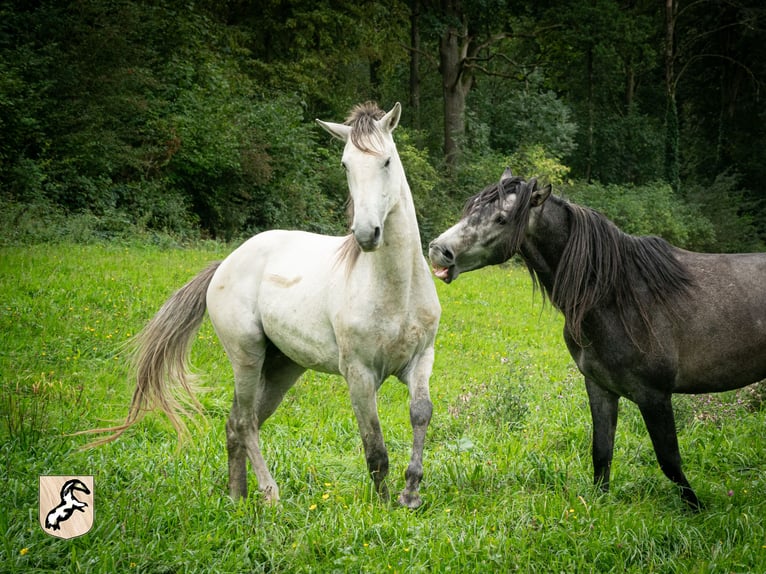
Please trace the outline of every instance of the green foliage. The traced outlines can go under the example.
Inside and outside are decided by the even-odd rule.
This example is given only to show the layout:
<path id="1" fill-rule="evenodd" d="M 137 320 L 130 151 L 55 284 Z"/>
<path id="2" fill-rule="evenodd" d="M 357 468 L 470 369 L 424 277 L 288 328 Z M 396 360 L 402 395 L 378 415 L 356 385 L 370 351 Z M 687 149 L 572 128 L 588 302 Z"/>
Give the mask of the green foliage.
<path id="1" fill-rule="evenodd" d="M 33 14 L 15 13 L 8 17 L 13 22 L 49 19 L 52 25 L 43 32 L 27 31 L 26 42 L 49 41 L 67 46 L 57 61 L 34 49 L 3 46 L 7 52 L 31 61 L 8 66 L 8 80 L 0 86 L 0 103 L 5 102 L 12 122 L 8 126 L 15 147 L 4 148 L 0 176 L 7 183 L 5 201 L 48 204 L 77 218 L 123 219 L 141 228 L 184 235 L 195 234 L 199 226 L 210 235 L 230 240 L 275 225 L 328 231 L 340 228 L 336 193 L 326 193 L 328 184 L 314 174 L 318 160 L 315 128 L 304 120 L 300 99 L 273 92 L 264 98 L 251 76 L 242 71 L 236 36 L 198 12 L 176 11 L 170 4 L 153 7 L 125 0 L 114 7 L 85 1 L 79 14 L 44 3 Z M 90 26 L 97 26 L 113 40 L 89 57 L 99 39 L 91 33 Z M 35 88 L 44 79 L 48 87 L 35 94 L 20 90 Z M 72 98 L 64 109 L 53 103 L 60 97 Z M 88 97 L 82 97 L 83 84 L 89 88 Z"/>
<path id="2" fill-rule="evenodd" d="M 527 178 L 537 177 L 541 184 L 551 183 L 556 186 L 563 185 L 567 180 L 569 168 L 561 163 L 557 158 L 552 156 L 540 145 L 523 146 L 513 154 L 505 155 L 490 151 L 484 153 L 468 156 L 461 166 L 456 180 L 461 194 L 465 199 L 479 192 L 488 185 L 499 180 L 505 167 L 510 167 L 514 174 Z"/>
<path id="3" fill-rule="evenodd" d="M 627 113 L 599 117 L 594 129 L 595 144 L 593 151 L 592 179 L 603 184 L 623 184 L 646 185 L 664 178 L 663 157 L 663 140 L 662 124 L 647 114 L 642 113 L 633 105 Z"/>
<path id="4" fill-rule="evenodd" d="M 609 185 L 651 186 L 663 177 L 683 197 L 699 196 L 703 211 L 712 205 L 699 190 L 720 187 L 719 174 L 739 173 L 733 200 L 739 201 L 713 239 L 689 237 L 686 241 L 719 250 L 759 249 L 765 237 L 761 184 L 766 174 L 761 155 L 765 131 L 757 87 L 764 82 L 762 28 L 766 12 L 752 0 L 710 12 L 703 3 L 690 6 L 676 24 L 675 106 L 667 108 L 663 53 L 663 15 L 661 4 L 565 1 L 550 4 L 496 0 L 462 3 L 303 0 L 250 3 L 122 0 L 36 1 L 8 0 L 0 5 L 0 202 L 3 220 L 29 221 L 26 230 L 3 230 L 4 242 L 119 236 L 132 229 L 187 239 L 200 236 L 231 240 L 271 227 L 295 227 L 330 233 L 342 233 L 345 187 L 334 157 L 312 123 L 315 117 L 339 121 L 355 103 L 374 98 L 388 109 L 396 100 L 405 104 L 403 124 L 410 129 L 413 189 L 425 239 L 437 232 L 464 197 L 481 189 L 509 164 L 520 174 Z M 468 25 L 463 78 L 469 78 L 461 166 L 444 175 L 444 71 L 438 67 L 439 41 L 449 26 Z M 53 230 L 22 215 L 40 211 L 40 220 L 57 219 Z"/>
<path id="5" fill-rule="evenodd" d="M 679 149 L 679 136 L 678 113 L 676 102 L 674 98 L 669 98 L 667 105 L 665 119 L 665 180 L 669 182 L 674 191 L 679 192 L 680 188 L 680 183 L 679 174 L 680 170 Z"/>
<path id="6" fill-rule="evenodd" d="M 192 196 L 195 213 L 199 214 L 203 224 L 213 235 L 229 239 L 272 227 L 299 227 L 309 230 L 324 230 L 337 228 L 340 224 L 334 216 L 332 197 L 322 193 L 323 180 L 313 173 L 318 162 L 317 127 L 303 121 L 300 103 L 293 97 L 277 97 L 267 101 L 243 94 L 241 98 L 234 98 L 229 90 L 215 90 L 210 93 L 190 93 L 179 103 L 178 120 L 173 129 L 179 140 L 179 148 L 167 166 L 170 187 Z"/>
<path id="7" fill-rule="evenodd" d="M 290 392 L 260 433 L 264 454 L 282 491 L 278 507 L 265 506 L 257 494 L 236 505 L 226 495 L 225 420 L 232 402 L 232 370 L 207 320 L 194 342 L 191 358 L 209 391 L 201 396 L 207 417 L 198 419 L 192 442 L 177 450 L 173 430 L 164 418 L 151 413 L 116 442 L 91 451 L 77 450 L 89 438 L 69 433 L 123 420 L 132 393 L 123 344 L 144 325 L 171 293 L 206 265 L 228 253 L 219 245 L 190 250 L 62 244 L 0 250 L 0 330 L 5 336 L 0 358 L 0 505 L 0 571 L 21 572 L 389 572 L 761 572 L 766 570 L 763 430 L 766 414 L 736 393 L 721 394 L 712 405 L 703 397 L 676 397 L 683 424 L 679 437 L 687 474 L 707 507 L 698 515 L 690 514 L 658 467 L 639 412 L 631 403 L 622 404 L 610 494 L 591 486 L 590 425 L 586 394 L 561 338 L 561 316 L 549 310 L 541 312 L 525 269 L 501 266 L 463 275 L 455 284 L 437 286 L 443 309 L 431 387 L 434 415 L 427 435 L 422 493 L 427 504 L 415 513 L 378 500 L 371 489 L 345 383 L 340 378 L 308 372 Z M 48 536 L 38 524 L 38 475 L 70 473 L 94 474 L 96 513 L 92 531 L 68 542 Z M 391 459 L 390 487 L 394 493 L 403 486 L 411 445 L 407 388 L 392 379 L 380 388 L 378 407 Z"/>
<path id="8" fill-rule="evenodd" d="M 668 184 L 658 182 L 639 186 L 623 185 L 574 184 L 563 191 L 575 202 L 589 206 L 603 213 L 625 232 L 636 235 L 659 235 L 675 245 L 692 249 L 698 249 L 711 244 L 714 236 L 713 224 L 696 206 L 680 198 L 676 195 Z"/>
<path id="9" fill-rule="evenodd" d="M 526 178 L 537 177 L 543 184 L 561 185 L 565 183 L 570 170 L 566 165 L 562 164 L 558 158 L 549 154 L 548 150 L 539 145 L 532 145 L 521 149 L 510 156 L 508 165 L 515 167 L 514 172 L 519 174 Z"/>
<path id="10" fill-rule="evenodd" d="M 512 154 L 525 147 L 538 146 L 545 149 L 549 155 L 559 158 L 567 157 L 574 151 L 577 126 L 573 120 L 570 108 L 556 93 L 546 87 L 542 71 L 537 69 L 515 85 L 504 79 L 490 79 L 480 86 L 473 97 L 475 115 L 469 115 L 469 130 L 486 130 L 486 145 L 501 153 Z"/>
<path id="11" fill-rule="evenodd" d="M 730 252 L 745 252 L 766 251 L 766 235 L 759 233 L 758 222 L 753 215 L 758 209 L 752 205 L 753 200 L 747 192 L 741 188 L 741 177 L 731 173 L 721 173 L 708 185 L 689 185 L 685 195 L 693 203 L 699 206 L 700 212 L 709 219 L 713 228 L 713 235 L 700 247 L 707 251 Z"/>
<path id="12" fill-rule="evenodd" d="M 354 104 L 370 99 L 378 99 L 398 82 L 399 68 L 406 59 L 406 42 L 409 35 L 407 23 L 410 14 L 406 2 L 370 1 L 364 3 L 341 1 L 294 0 L 290 2 L 245 3 L 238 6 L 239 30 L 247 39 L 244 45 L 251 49 L 253 74 L 258 84 L 276 92 L 298 93 L 308 105 L 311 114 L 329 118 L 343 116 Z M 397 88 L 395 97 L 405 99 Z"/>
<path id="13" fill-rule="evenodd" d="M 418 134 L 400 126 L 395 133 L 397 147 L 411 190 L 418 218 L 421 241 L 425 246 L 444 229 L 450 225 L 460 207 L 454 198 L 446 192 L 442 179 L 430 162 L 426 152 L 414 146 L 413 140 Z"/>
<path id="14" fill-rule="evenodd" d="M 119 244 L 135 244 L 176 245 L 201 242 L 197 226 L 189 219 L 189 213 L 183 206 L 175 203 L 172 195 L 165 193 L 154 195 L 139 194 L 135 203 L 138 211 L 132 216 L 122 210 L 109 209 L 96 216 L 91 210 L 73 214 L 48 202 L 40 200 L 22 202 L 0 200 L 0 245 L 32 245 L 42 243 L 56 243 L 73 242 L 85 244 L 112 242 Z M 146 204 L 154 201 L 158 202 L 152 206 Z"/>

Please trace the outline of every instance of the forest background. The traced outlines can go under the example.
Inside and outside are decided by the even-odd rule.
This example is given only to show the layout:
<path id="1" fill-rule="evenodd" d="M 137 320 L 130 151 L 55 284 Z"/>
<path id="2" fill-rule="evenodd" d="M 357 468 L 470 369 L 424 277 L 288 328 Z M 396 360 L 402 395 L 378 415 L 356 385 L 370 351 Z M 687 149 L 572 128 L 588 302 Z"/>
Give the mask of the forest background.
<path id="1" fill-rule="evenodd" d="M 600 209 L 630 233 L 656 233 L 683 247 L 715 251 L 766 250 L 766 108 L 760 94 L 766 78 L 766 6 L 759 0 L 461 0 L 262 0 L 156 0 L 4 0 L 0 5 L 0 244 L 66 240 L 88 241 L 144 239 L 181 242 L 210 238 L 232 242 L 273 226 L 342 234 L 347 190 L 339 159 L 341 147 L 313 124 L 315 118 L 341 122 L 354 104 L 373 99 L 386 109 L 401 100 L 405 111 L 396 138 L 415 198 L 424 240 L 429 240 L 455 219 L 465 199 L 499 178 L 506 164 L 523 177 L 539 176 L 553 183 L 557 193 Z"/>

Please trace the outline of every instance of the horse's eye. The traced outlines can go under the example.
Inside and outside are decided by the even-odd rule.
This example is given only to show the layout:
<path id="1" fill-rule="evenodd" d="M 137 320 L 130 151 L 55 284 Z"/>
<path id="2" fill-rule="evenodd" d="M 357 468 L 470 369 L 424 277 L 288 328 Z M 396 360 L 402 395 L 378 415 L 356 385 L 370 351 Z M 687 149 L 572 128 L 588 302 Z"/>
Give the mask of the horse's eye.
<path id="1" fill-rule="evenodd" d="M 347 171 L 347 166 L 345 162 L 341 162 L 341 165 L 344 171 Z"/>
<path id="2" fill-rule="evenodd" d="M 495 223 L 499 225 L 504 225 L 507 223 L 507 219 L 502 215 L 498 215 L 495 219 Z"/>
<path id="3" fill-rule="evenodd" d="M 391 160 L 389 157 L 385 162 L 384 165 L 385 168 L 389 167 Z"/>

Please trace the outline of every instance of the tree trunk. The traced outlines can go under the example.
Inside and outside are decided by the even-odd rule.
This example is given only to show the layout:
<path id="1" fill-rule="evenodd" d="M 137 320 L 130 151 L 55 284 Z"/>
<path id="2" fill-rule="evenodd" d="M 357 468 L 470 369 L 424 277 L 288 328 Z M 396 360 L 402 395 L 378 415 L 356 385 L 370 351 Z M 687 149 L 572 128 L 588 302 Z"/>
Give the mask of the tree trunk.
<path id="1" fill-rule="evenodd" d="M 465 131 L 464 115 L 467 95 L 472 83 L 472 75 L 465 73 L 465 64 L 470 40 L 466 30 L 459 31 L 454 28 L 450 27 L 442 35 L 439 46 L 440 62 L 439 68 L 442 79 L 444 102 L 444 151 L 446 164 L 449 171 L 453 171 L 459 159 L 460 153 L 460 141 Z"/>
<path id="2" fill-rule="evenodd" d="M 630 113 L 635 95 L 636 83 L 635 71 L 631 62 L 627 62 L 625 66 L 626 81 L 625 102 L 625 108 L 627 113 Z"/>
<path id="3" fill-rule="evenodd" d="M 585 178 L 587 182 L 592 182 L 592 169 L 594 153 L 594 127 L 595 119 L 594 84 L 593 51 L 592 46 L 589 46 L 587 52 L 587 107 L 588 111 L 587 140 L 586 161 Z"/>
<path id="4" fill-rule="evenodd" d="M 420 0 L 411 0 L 410 6 L 411 10 L 410 21 L 411 25 L 410 68 L 410 105 L 412 117 L 412 124 L 414 128 L 419 130 L 421 128 L 420 115 L 420 30 L 419 26 L 420 8 Z"/>
<path id="5" fill-rule="evenodd" d="M 675 57 L 674 34 L 678 7 L 675 0 L 665 0 L 665 48 L 664 52 L 666 93 L 667 101 L 665 127 L 666 131 L 665 140 L 665 178 L 676 193 L 680 190 L 680 184 L 679 133 L 678 114 L 676 99 L 675 73 L 674 69 Z"/>

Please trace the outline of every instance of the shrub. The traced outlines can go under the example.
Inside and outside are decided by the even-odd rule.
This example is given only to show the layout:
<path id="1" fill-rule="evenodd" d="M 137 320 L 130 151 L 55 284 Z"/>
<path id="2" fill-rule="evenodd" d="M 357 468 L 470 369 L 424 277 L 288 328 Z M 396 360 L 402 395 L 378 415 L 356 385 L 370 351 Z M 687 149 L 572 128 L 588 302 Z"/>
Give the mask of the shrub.
<path id="1" fill-rule="evenodd" d="M 437 171 L 429 161 L 426 150 L 418 149 L 412 141 L 418 135 L 405 128 L 399 127 L 395 133 L 398 151 L 410 186 L 417 215 L 422 242 L 424 246 L 452 223 L 461 206 L 459 201 L 448 194 L 441 178 Z"/>
<path id="2" fill-rule="evenodd" d="M 708 217 L 712 224 L 714 233 L 700 246 L 704 251 L 736 252 L 765 251 L 766 247 L 756 228 L 756 221 L 751 214 L 757 212 L 756 206 L 747 201 L 745 192 L 740 187 L 740 177 L 736 174 L 726 172 L 716 176 L 715 180 L 709 184 L 696 184 L 687 186 L 686 195 L 690 200 L 699 206 L 700 211 Z"/>
<path id="3" fill-rule="evenodd" d="M 513 173 L 528 179 L 532 177 L 538 178 L 541 183 L 550 183 L 558 187 L 566 182 L 569 168 L 560 162 L 557 157 L 550 155 L 541 145 L 532 145 L 522 148 L 510 155 L 505 155 L 495 152 L 489 152 L 466 156 L 465 161 L 458 172 L 457 183 L 459 193 L 464 199 L 479 192 L 488 185 L 499 180 L 505 167 L 510 167 Z"/>
<path id="4" fill-rule="evenodd" d="M 678 197 L 667 183 L 659 182 L 640 186 L 609 184 L 611 185 L 575 183 L 565 189 L 567 195 L 575 202 L 588 206 L 601 212 L 627 233 L 638 235 L 657 235 L 678 246 L 689 248 L 696 248 L 710 241 L 713 235 L 713 226 L 697 207 Z"/>

